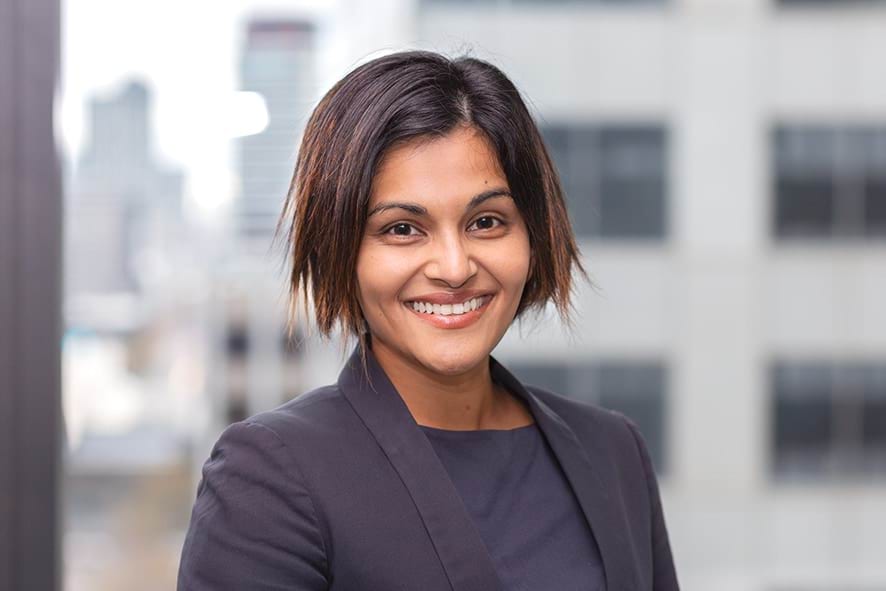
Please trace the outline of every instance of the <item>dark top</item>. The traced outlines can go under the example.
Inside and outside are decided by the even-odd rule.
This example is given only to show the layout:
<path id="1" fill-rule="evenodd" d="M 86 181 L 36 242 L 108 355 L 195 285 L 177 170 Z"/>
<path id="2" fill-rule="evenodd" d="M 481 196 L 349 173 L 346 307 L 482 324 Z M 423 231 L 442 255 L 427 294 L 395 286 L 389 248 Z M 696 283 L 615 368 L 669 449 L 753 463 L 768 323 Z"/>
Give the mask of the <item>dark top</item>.
<path id="1" fill-rule="evenodd" d="M 496 565 L 458 491 L 425 433 L 419 428 L 405 404 L 369 349 L 365 373 L 357 348 L 334 384 L 307 392 L 277 408 L 229 425 L 220 435 L 205 462 L 181 556 L 178 591 L 503 591 Z M 659 490 L 648 449 L 636 425 L 624 415 L 522 383 L 493 358 L 489 358 L 492 377 L 524 401 L 569 482 L 599 548 L 609 591 L 679 591 Z M 545 503 L 535 503 L 530 511 L 512 512 L 512 522 L 529 527 Z"/>
<path id="2" fill-rule="evenodd" d="M 569 484 L 537 425 L 533 424 L 508 430 L 489 430 L 457 431 L 421 426 L 458 491 L 488 550 L 504 591 L 538 591 L 552 589 L 564 591 L 602 591 L 606 589 L 602 562 L 598 547 Z"/>

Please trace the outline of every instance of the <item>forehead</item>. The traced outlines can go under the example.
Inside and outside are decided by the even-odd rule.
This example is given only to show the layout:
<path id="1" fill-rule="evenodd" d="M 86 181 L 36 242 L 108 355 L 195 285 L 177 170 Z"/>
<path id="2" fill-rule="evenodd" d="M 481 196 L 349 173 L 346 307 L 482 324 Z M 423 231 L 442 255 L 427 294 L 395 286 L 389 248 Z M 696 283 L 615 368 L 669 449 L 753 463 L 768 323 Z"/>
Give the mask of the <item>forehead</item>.
<path id="1" fill-rule="evenodd" d="M 482 190 L 496 186 L 507 186 L 506 179 L 494 150 L 485 135 L 473 128 L 459 128 L 440 138 L 418 140 L 391 149 L 384 157 L 373 179 L 370 206 L 385 198 L 408 198 L 412 201 L 428 204 L 468 200 Z"/>

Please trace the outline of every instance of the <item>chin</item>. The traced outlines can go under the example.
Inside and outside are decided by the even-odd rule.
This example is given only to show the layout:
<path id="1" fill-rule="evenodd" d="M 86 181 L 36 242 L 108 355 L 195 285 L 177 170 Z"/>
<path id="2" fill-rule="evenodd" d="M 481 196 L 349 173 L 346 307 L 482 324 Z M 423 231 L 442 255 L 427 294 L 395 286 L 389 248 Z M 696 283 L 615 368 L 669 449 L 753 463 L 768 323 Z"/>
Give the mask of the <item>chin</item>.
<path id="1" fill-rule="evenodd" d="M 475 346 L 470 348 L 460 347 L 456 350 L 441 347 L 437 350 L 432 350 L 418 357 L 422 365 L 440 375 L 453 376 L 462 374 L 471 370 L 488 358 L 490 352 Z"/>

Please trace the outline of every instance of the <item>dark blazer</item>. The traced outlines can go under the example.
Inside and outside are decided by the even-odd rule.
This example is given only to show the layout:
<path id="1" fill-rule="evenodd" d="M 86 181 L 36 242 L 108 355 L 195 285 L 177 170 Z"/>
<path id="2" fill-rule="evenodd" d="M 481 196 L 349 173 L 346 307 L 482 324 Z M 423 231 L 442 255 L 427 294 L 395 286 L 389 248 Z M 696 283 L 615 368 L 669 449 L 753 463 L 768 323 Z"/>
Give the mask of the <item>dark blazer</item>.
<path id="1" fill-rule="evenodd" d="M 358 347 L 354 351 L 335 384 L 312 390 L 277 408 L 230 425 L 222 432 L 204 466 L 180 560 L 178 591 L 238 590 L 459 591 L 501 591 L 489 553 L 451 480 L 432 447 L 371 352 L 367 351 L 369 379 L 363 374 Z M 525 401 L 564 470 L 600 548 L 609 591 L 676 591 L 678 584 L 657 485 L 647 448 L 635 425 L 623 415 L 537 388 L 524 386 L 494 358 L 489 359 L 493 378 Z"/>

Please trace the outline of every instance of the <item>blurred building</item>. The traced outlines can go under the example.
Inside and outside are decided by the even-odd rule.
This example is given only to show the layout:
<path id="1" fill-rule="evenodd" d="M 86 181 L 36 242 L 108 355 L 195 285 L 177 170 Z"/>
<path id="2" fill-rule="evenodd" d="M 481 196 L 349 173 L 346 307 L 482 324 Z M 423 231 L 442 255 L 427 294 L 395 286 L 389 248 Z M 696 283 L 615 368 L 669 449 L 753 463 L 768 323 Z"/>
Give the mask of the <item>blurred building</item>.
<path id="1" fill-rule="evenodd" d="M 66 290 L 69 294 L 134 293 L 142 291 L 157 268 L 175 256 L 173 251 L 183 235 L 182 200 L 182 172 L 156 162 L 149 120 L 152 94 L 143 83 L 135 81 L 129 83 L 113 96 L 105 99 L 96 98 L 89 105 L 89 139 L 71 179 L 66 210 Z"/>
<path id="2" fill-rule="evenodd" d="M 209 337 L 212 358 L 208 386 L 213 399 L 212 425 L 205 434 L 204 446 L 207 450 L 221 428 L 232 422 L 283 403 L 304 390 L 302 366 L 302 334 L 298 331 L 291 340 L 285 330 L 286 304 L 286 277 L 282 270 L 283 250 L 272 248 L 274 235 L 293 172 L 298 145 L 316 94 L 317 45 L 315 26 L 311 20 L 285 16 L 278 17 L 262 16 L 245 21 L 240 61 L 240 86 L 243 91 L 255 92 L 263 98 L 269 122 L 263 131 L 237 141 L 237 164 L 240 186 L 234 204 L 230 253 L 214 272 L 210 309 L 213 320 Z M 202 463 L 205 456 L 194 459 Z"/>
<path id="3" fill-rule="evenodd" d="M 147 85 L 133 80 L 108 99 L 93 99 L 89 104 L 89 138 L 66 192 L 65 333 L 64 338 L 66 427 L 70 451 L 68 473 L 114 471 L 134 472 L 180 461 L 184 450 L 176 448 L 182 430 L 176 415 L 176 398 L 183 393 L 170 386 L 167 371 L 178 360 L 170 358 L 166 348 L 188 339 L 188 331 L 201 322 L 202 315 L 186 309 L 189 301 L 203 295 L 189 287 L 200 284 L 201 278 L 183 268 L 199 240 L 189 228 L 182 211 L 183 174 L 178 170 L 159 163 L 155 155 L 150 116 L 152 97 Z M 190 358 L 199 365 L 199 354 Z"/>
<path id="4" fill-rule="evenodd" d="M 203 356 L 198 335 L 205 318 L 200 308 L 202 274 L 186 268 L 201 241 L 183 216 L 183 173 L 160 162 L 155 152 L 151 116 L 152 93 L 144 83 L 133 80 L 109 97 L 89 102 L 88 141 L 73 172 L 67 176 L 65 236 L 65 332 L 62 346 L 64 427 L 65 432 L 63 497 L 65 561 L 77 566 L 66 570 L 65 586 L 74 589 L 117 589 L 129 573 L 137 572 L 135 588 L 153 589 L 160 577 L 166 587 L 175 582 L 168 561 L 180 551 L 178 532 L 187 524 L 191 484 L 191 431 L 203 422 L 190 411 L 201 394 Z M 110 555 L 117 568 L 107 568 Z"/>
<path id="5" fill-rule="evenodd" d="M 241 90 L 255 92 L 263 97 L 267 108 L 268 125 L 262 132 L 242 138 L 238 143 L 239 171 L 241 190 L 235 203 L 235 219 L 237 236 L 242 248 L 253 254 L 266 255 L 293 171 L 299 139 L 311 109 L 315 83 L 316 42 L 314 26 L 310 21 L 287 18 L 257 18 L 247 22 L 240 64 Z"/>

